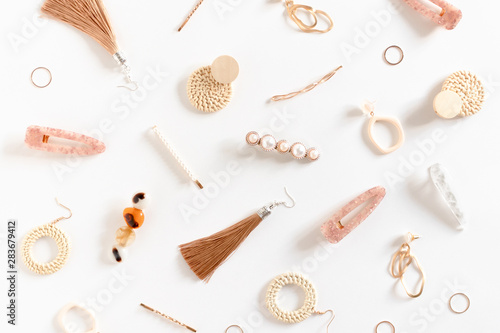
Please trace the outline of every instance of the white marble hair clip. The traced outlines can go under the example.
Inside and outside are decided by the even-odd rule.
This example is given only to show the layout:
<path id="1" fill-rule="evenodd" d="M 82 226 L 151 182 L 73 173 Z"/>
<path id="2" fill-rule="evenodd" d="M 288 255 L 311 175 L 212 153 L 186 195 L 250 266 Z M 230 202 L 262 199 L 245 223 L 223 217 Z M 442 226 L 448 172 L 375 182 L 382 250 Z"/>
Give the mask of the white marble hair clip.
<path id="1" fill-rule="evenodd" d="M 458 200 L 453 186 L 452 185 L 452 178 L 447 169 L 442 166 L 442 165 L 438 163 L 433 165 L 429 169 L 430 175 L 433 182 L 436 187 L 446 203 L 457 220 L 459 224 L 458 229 L 463 230 L 466 224 L 466 219 Z"/>

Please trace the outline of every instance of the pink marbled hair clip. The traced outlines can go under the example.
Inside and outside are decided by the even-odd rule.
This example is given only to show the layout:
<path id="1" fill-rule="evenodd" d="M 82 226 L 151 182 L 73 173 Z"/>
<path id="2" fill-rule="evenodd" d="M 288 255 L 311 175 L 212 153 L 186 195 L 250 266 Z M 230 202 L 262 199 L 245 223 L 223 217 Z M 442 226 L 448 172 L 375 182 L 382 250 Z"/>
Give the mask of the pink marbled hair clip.
<path id="1" fill-rule="evenodd" d="M 441 12 L 437 12 L 426 5 L 419 0 L 403 0 L 415 10 L 427 17 L 436 23 L 445 27 L 446 29 L 451 30 L 455 28 L 458 24 L 462 18 L 462 14 L 461 10 L 446 1 L 442 0 L 428 0 L 432 3 L 436 5 L 441 8 Z"/>
<path id="2" fill-rule="evenodd" d="M 354 199 L 337 212 L 326 222 L 322 225 L 321 230 L 324 236 L 330 243 L 337 244 L 352 231 L 362 223 L 376 208 L 385 196 L 386 192 L 385 188 L 381 186 L 377 186 L 365 192 Z M 352 218 L 350 222 L 346 224 L 341 222 L 341 220 L 358 207 L 370 200 L 373 199 L 362 211 Z"/>
<path id="3" fill-rule="evenodd" d="M 65 154 L 82 155 L 90 155 L 102 153 L 104 152 L 106 148 L 103 142 L 85 135 L 69 131 L 45 127 L 35 126 L 31 126 L 27 128 L 25 142 L 29 148 L 45 151 Z M 49 137 L 54 137 L 69 140 L 83 144 L 86 146 L 77 146 L 49 143 Z"/>

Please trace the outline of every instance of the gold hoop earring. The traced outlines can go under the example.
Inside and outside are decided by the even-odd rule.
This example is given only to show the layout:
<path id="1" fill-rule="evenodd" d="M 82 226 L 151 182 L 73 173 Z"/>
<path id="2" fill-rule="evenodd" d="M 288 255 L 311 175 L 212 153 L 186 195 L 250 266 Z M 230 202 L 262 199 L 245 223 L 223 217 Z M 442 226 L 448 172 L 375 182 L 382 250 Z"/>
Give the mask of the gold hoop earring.
<path id="1" fill-rule="evenodd" d="M 25 237 L 22 242 L 21 251 L 23 261 L 30 270 L 41 275 L 47 275 L 52 274 L 60 270 L 66 264 L 70 251 L 70 244 L 69 239 L 65 232 L 55 226 L 56 223 L 62 220 L 71 218 L 72 214 L 71 210 L 67 207 L 59 203 L 56 197 L 57 204 L 67 209 L 70 213 L 70 215 L 66 217 L 61 217 L 47 224 L 32 229 Z M 33 257 L 32 249 L 35 243 L 43 237 L 50 237 L 55 241 L 58 248 L 58 253 L 55 259 L 46 263 L 38 263 Z"/>
<path id="2" fill-rule="evenodd" d="M 424 287 L 425 283 L 425 274 L 416 256 L 411 253 L 410 243 L 420 237 L 411 233 L 408 233 L 407 240 L 394 255 L 392 258 L 390 266 L 390 274 L 395 278 L 399 279 L 404 289 L 408 296 L 412 298 L 416 298 L 420 296 L 423 292 Z M 412 293 L 408 290 L 404 281 L 404 275 L 412 263 L 415 263 L 416 266 L 421 275 L 421 281 L 420 288 L 417 293 Z"/>

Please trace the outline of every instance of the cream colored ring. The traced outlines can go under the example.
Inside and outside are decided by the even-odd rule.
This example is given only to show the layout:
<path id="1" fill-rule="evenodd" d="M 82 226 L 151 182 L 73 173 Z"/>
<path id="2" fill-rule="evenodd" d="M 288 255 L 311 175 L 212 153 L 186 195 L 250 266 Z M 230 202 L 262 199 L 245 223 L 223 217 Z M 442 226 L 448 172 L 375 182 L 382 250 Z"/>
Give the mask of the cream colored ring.
<path id="1" fill-rule="evenodd" d="M 22 258 L 26 266 L 32 271 L 38 274 L 45 275 L 52 274 L 60 270 L 65 264 L 69 256 L 70 248 L 69 239 L 65 232 L 56 227 L 52 224 L 47 224 L 35 228 L 26 235 L 22 242 L 21 249 Z M 50 262 L 44 263 L 40 263 L 34 260 L 32 253 L 33 246 L 41 237 L 49 237 L 55 240 L 58 249 L 58 253 L 55 259 Z"/>
<path id="2" fill-rule="evenodd" d="M 449 302 L 449 307 L 451 311 L 457 314 L 462 314 L 466 312 L 470 307 L 470 298 L 466 295 L 463 293 L 456 293 L 450 297 Z M 467 305 L 465 309 L 463 311 L 459 312 L 454 309 L 452 305 L 452 301 L 455 296 L 462 296 L 466 299 L 467 303 Z"/>
<path id="3" fill-rule="evenodd" d="M 275 278 L 269 285 L 266 296 L 266 306 L 274 317 L 279 320 L 288 323 L 299 323 L 310 317 L 315 311 L 317 304 L 317 293 L 312 283 L 300 274 L 296 273 L 285 273 Z M 293 311 L 285 311 L 280 308 L 277 303 L 278 294 L 284 286 L 289 284 L 293 284 L 302 288 L 305 293 L 305 300 L 304 304 L 300 309 Z"/>
<path id="4" fill-rule="evenodd" d="M 69 333 L 74 331 L 72 330 L 68 330 L 65 325 L 64 320 L 68 312 L 73 309 L 78 309 L 85 313 L 90 317 L 91 321 L 91 329 L 84 333 L 96 333 L 96 322 L 95 318 L 91 312 L 85 308 L 75 303 L 71 303 L 67 305 L 62 309 L 61 309 L 58 315 L 57 320 L 61 329 L 66 333 Z"/>
<path id="5" fill-rule="evenodd" d="M 394 326 L 391 322 L 387 321 L 383 321 L 379 323 L 378 323 L 375 329 L 375 333 L 378 333 L 378 329 L 380 325 L 384 324 L 388 324 L 392 328 L 392 332 L 395 333 L 396 331 Z"/>

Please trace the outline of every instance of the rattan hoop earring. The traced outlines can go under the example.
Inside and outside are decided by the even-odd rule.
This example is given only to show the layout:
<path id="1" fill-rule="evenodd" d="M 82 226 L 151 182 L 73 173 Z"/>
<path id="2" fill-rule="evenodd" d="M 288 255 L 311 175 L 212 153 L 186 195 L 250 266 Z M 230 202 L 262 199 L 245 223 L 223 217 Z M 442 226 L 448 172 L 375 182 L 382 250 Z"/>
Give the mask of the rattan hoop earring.
<path id="1" fill-rule="evenodd" d="M 288 323 L 298 323 L 303 321 L 310 317 L 313 314 L 318 314 L 322 315 L 331 312 L 332 316 L 327 326 L 327 332 L 330 325 L 335 317 L 333 310 L 321 311 L 316 310 L 317 302 L 317 294 L 316 290 L 311 282 L 299 273 L 285 273 L 275 278 L 269 285 L 266 296 L 266 306 L 274 317 L 279 320 Z M 300 309 L 293 311 L 288 311 L 281 309 L 277 303 L 278 295 L 283 287 L 291 284 L 296 285 L 302 288 L 305 293 L 305 300 L 303 305 Z"/>
<path id="2" fill-rule="evenodd" d="M 66 233 L 55 226 L 56 223 L 65 219 L 69 219 L 72 215 L 71 210 L 65 206 L 59 203 L 56 197 L 56 202 L 61 206 L 67 209 L 71 214 L 67 217 L 61 217 L 47 224 L 35 228 L 28 233 L 23 240 L 21 247 L 21 252 L 23 261 L 28 268 L 35 273 L 42 275 L 52 274 L 60 270 L 66 263 L 69 256 L 71 246 L 70 245 L 69 239 Z M 35 243 L 43 237 L 50 237 L 55 241 L 58 248 L 58 253 L 55 259 L 46 263 L 38 263 L 33 257 L 32 249 Z"/>

